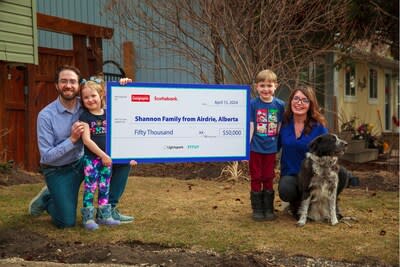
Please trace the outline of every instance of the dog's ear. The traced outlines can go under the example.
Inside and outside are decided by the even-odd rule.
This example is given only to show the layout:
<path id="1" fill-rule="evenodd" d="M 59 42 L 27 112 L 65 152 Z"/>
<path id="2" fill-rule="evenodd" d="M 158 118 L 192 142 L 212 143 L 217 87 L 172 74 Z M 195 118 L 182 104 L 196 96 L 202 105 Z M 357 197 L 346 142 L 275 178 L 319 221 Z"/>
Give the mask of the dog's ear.
<path id="1" fill-rule="evenodd" d="M 317 151 L 318 145 L 321 141 L 322 137 L 321 136 L 317 136 L 319 137 L 314 138 L 309 145 L 309 152 L 314 153 Z"/>
<path id="2" fill-rule="evenodd" d="M 315 138 L 309 145 L 309 151 L 314 154 L 318 156 L 327 156 L 331 155 L 335 152 L 336 148 L 336 138 L 334 135 L 330 134 L 324 134 Z"/>
<path id="3" fill-rule="evenodd" d="M 323 154 L 328 155 L 333 156 L 335 153 L 337 145 L 337 139 L 338 139 L 336 135 L 331 134 L 327 134 L 326 137 L 327 141 L 326 139 L 325 146 L 323 147 L 324 151 L 321 153 L 325 153 Z"/>

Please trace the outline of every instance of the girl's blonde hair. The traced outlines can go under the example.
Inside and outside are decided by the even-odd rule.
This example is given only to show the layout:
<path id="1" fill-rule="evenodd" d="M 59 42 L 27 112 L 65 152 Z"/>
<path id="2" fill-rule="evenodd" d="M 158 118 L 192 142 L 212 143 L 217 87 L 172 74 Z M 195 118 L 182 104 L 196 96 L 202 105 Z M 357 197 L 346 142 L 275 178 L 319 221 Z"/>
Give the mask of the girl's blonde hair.
<path id="1" fill-rule="evenodd" d="M 80 85 L 80 95 L 82 95 L 82 91 L 84 88 L 86 86 L 91 89 L 92 89 L 96 90 L 100 97 L 101 101 L 101 108 L 104 108 L 105 106 L 105 93 L 106 95 L 105 88 L 105 83 L 103 79 L 98 77 L 94 77 L 92 76 L 87 82 L 84 78 L 82 81 Z M 83 100 L 81 96 L 81 103 L 84 108 Z"/>

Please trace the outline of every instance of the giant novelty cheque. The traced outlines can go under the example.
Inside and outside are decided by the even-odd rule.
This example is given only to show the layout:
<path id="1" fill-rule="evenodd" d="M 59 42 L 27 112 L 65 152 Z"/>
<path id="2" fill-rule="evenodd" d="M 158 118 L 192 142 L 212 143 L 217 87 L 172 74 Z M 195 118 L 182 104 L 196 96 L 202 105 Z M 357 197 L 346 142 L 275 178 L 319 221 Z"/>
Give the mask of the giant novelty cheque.
<path id="1" fill-rule="evenodd" d="M 133 159 L 139 162 L 180 162 L 203 161 L 231 161 L 249 159 L 249 109 L 250 87 L 241 85 L 212 85 L 178 84 L 131 83 L 124 86 L 112 82 L 107 84 L 107 152 L 115 163 L 125 163 Z"/>

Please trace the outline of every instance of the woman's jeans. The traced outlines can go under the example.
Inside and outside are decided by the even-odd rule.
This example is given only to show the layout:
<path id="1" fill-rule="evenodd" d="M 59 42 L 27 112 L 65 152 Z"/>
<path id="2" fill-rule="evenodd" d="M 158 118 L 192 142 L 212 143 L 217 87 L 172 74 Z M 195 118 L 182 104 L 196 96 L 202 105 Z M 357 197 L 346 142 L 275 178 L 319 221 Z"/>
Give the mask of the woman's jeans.
<path id="1" fill-rule="evenodd" d="M 298 180 L 297 176 L 281 176 L 279 182 L 279 195 L 280 199 L 286 202 L 292 202 L 301 201 L 301 193 L 298 188 Z M 339 195 L 342 190 L 347 186 L 349 178 L 351 175 L 345 168 L 341 167 L 338 174 L 339 180 L 338 184 L 337 195 Z"/>

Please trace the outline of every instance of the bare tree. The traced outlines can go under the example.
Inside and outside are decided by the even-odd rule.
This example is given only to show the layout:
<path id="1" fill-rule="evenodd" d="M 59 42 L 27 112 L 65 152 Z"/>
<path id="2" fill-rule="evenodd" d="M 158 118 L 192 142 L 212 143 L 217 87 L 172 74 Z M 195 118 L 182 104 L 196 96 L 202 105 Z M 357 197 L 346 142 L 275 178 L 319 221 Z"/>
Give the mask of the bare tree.
<path id="1" fill-rule="evenodd" d="M 120 25 L 129 28 L 145 37 L 148 42 L 148 46 L 162 49 L 171 54 L 185 58 L 187 62 L 191 62 L 195 66 L 193 74 L 203 83 L 229 83 L 250 84 L 261 69 L 270 68 L 277 73 L 281 84 L 291 87 L 293 83 L 310 63 L 317 60 L 329 51 L 351 47 L 354 37 L 351 31 L 347 31 L 350 24 L 348 12 L 351 0 L 283 0 L 279 1 L 269 0 L 167 0 L 143 0 L 139 1 L 125 0 L 109 0 L 106 10 L 118 18 Z M 186 71 L 191 71 L 186 66 L 179 66 Z"/>

